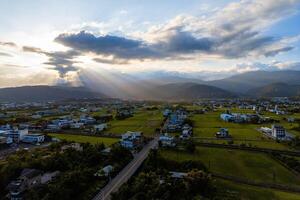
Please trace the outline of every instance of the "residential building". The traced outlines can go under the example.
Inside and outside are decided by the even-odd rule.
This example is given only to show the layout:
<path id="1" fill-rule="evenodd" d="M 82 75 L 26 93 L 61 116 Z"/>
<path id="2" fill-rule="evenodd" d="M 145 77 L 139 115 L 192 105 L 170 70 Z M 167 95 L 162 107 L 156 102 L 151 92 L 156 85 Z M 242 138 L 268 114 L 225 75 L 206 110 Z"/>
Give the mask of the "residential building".
<path id="1" fill-rule="evenodd" d="M 272 125 L 272 136 L 279 139 L 284 138 L 285 138 L 286 134 L 286 132 L 283 126 L 279 125 Z"/>
<path id="2" fill-rule="evenodd" d="M 160 135 L 159 140 L 160 144 L 164 147 L 174 147 L 176 144 L 174 140 L 174 137 L 170 136 L 166 133 L 164 135 Z"/>
<path id="3" fill-rule="evenodd" d="M 95 132 L 98 133 L 96 132 L 101 132 L 106 129 L 108 128 L 106 127 L 108 127 L 106 123 L 101 123 L 103 124 L 94 125 L 94 127 L 93 127 Z"/>
<path id="4" fill-rule="evenodd" d="M 46 137 L 42 134 L 27 134 L 27 136 L 26 134 L 22 140 L 22 142 L 29 143 L 40 143 L 44 142 L 45 138 Z"/>
<path id="5" fill-rule="evenodd" d="M 32 188 L 41 184 L 41 181 L 42 171 L 34 169 L 29 169 L 25 168 L 21 173 L 21 174 L 18 179 L 13 181 L 9 184 L 7 188 L 8 188 L 10 197 L 11 200 L 21 200 L 22 198 L 23 192 L 28 189 Z"/>
<path id="6" fill-rule="evenodd" d="M 62 152 L 68 149 L 73 149 L 77 151 L 83 151 L 83 147 L 78 143 L 70 143 L 72 144 L 68 144 L 61 147 L 61 150 Z"/>
<path id="7" fill-rule="evenodd" d="M 21 200 L 23 199 L 23 195 L 25 191 L 34 187 L 38 186 L 42 184 L 46 184 L 53 180 L 53 178 L 54 178 L 60 174 L 60 172 L 59 171 L 44 173 L 40 170 L 34 169 L 24 168 L 26 169 L 23 169 L 18 179 L 11 181 L 7 188 L 9 191 L 9 195 L 11 200 Z"/>
<path id="8" fill-rule="evenodd" d="M 225 138 L 230 137 L 229 132 L 227 128 L 221 128 L 219 132 L 216 133 L 216 137 L 219 138 Z"/>
<path id="9" fill-rule="evenodd" d="M 221 119 L 227 122 L 230 122 L 234 120 L 234 116 L 230 114 L 222 113 L 220 116 Z"/>
<path id="10" fill-rule="evenodd" d="M 143 133 L 141 132 L 135 132 L 127 131 L 127 133 L 123 134 L 120 142 L 121 146 L 122 146 L 129 149 L 133 149 L 139 147 L 143 144 Z"/>

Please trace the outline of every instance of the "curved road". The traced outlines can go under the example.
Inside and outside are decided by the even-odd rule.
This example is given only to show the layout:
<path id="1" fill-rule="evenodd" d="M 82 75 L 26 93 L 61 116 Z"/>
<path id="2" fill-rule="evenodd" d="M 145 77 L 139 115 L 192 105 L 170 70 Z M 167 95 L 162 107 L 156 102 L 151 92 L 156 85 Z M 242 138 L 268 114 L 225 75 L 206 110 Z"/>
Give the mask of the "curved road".
<path id="1" fill-rule="evenodd" d="M 156 137 L 146 145 L 139 153 L 135 155 L 133 160 L 125 167 L 120 171 L 118 175 L 113 178 L 93 199 L 94 200 L 110 200 L 111 196 L 110 198 L 111 193 L 116 192 L 122 185 L 123 184 L 129 180 L 130 178 L 140 166 L 147 157 L 150 150 L 157 147 L 158 141 L 158 137 Z"/>

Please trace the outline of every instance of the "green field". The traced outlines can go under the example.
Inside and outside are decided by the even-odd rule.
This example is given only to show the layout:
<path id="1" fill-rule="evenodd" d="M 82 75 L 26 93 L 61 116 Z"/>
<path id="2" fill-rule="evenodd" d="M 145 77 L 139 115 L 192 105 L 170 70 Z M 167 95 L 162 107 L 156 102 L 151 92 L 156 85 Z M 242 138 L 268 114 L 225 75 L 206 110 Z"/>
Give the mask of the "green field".
<path id="1" fill-rule="evenodd" d="M 154 134 L 155 133 L 155 129 L 160 127 L 160 125 L 162 122 L 163 118 L 162 114 L 160 110 L 149 111 L 145 110 L 140 110 L 135 113 L 134 116 L 126 119 L 120 120 L 114 120 L 109 122 L 108 124 L 108 128 L 106 131 L 106 133 L 118 134 L 122 134 L 128 131 L 141 131 L 146 135 L 150 136 Z"/>
<path id="2" fill-rule="evenodd" d="M 213 112 L 209 112 L 205 114 L 194 114 L 191 118 L 194 122 L 194 136 L 196 137 L 215 138 L 215 134 L 221 127 L 228 128 L 233 140 L 256 140 L 254 141 L 236 141 L 235 144 L 246 143 L 250 143 L 254 146 L 265 148 L 282 149 L 289 149 L 289 146 L 277 142 L 271 139 L 266 137 L 256 129 L 264 126 L 271 127 L 271 124 L 240 124 L 236 123 L 226 122 L 220 119 L 220 115 L 224 110 Z M 280 124 L 284 126 L 288 131 L 293 133 L 296 135 L 300 134 L 295 131 L 290 130 L 297 125 L 286 122 L 283 118 L 288 116 L 280 116 L 273 114 L 265 114 L 265 116 L 268 116 L 278 120 L 280 120 Z M 236 109 L 232 112 L 247 113 L 251 113 L 254 111 L 248 110 L 240 110 Z M 296 118 L 299 116 L 295 115 L 294 117 Z"/>
<path id="3" fill-rule="evenodd" d="M 80 135 L 64 134 L 51 134 L 53 133 L 47 135 L 63 140 L 71 141 L 75 142 L 84 143 L 98 144 L 102 143 L 108 146 L 109 146 L 119 141 L 118 140 L 117 138 L 107 138 L 103 137 L 87 136 Z"/>
<path id="4" fill-rule="evenodd" d="M 186 153 L 186 152 L 170 150 L 162 150 L 162 155 L 167 159 L 181 161 L 194 160 L 198 160 L 202 162 L 211 172 L 244 178 L 256 181 L 269 182 L 273 182 L 275 173 L 275 182 L 279 183 L 288 184 L 300 184 L 300 179 L 298 178 L 284 167 L 266 155 L 261 153 L 256 153 L 244 151 L 236 150 L 231 150 L 214 148 L 202 147 L 197 147 L 196 153 L 192 154 Z"/>
<path id="5" fill-rule="evenodd" d="M 216 182 L 216 186 L 222 190 L 226 190 L 219 195 L 232 197 L 232 199 L 254 200 L 264 200 L 268 199 L 277 200 L 299 200 L 300 198 L 300 194 L 294 193 L 290 193 L 277 190 L 262 188 L 246 185 L 234 183 L 230 181 L 220 180 L 222 179 L 217 179 Z"/>

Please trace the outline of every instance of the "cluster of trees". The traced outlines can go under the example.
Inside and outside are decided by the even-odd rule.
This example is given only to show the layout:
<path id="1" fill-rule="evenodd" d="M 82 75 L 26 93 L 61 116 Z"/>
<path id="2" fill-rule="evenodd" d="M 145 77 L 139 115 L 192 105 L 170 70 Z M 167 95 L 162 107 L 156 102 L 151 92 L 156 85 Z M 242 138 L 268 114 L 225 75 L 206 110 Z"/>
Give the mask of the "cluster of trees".
<path id="1" fill-rule="evenodd" d="M 212 179 L 211 177 L 202 163 L 198 161 L 193 161 L 179 162 L 163 158 L 156 150 L 150 151 L 150 153 L 141 170 L 143 170 L 138 175 L 120 188 L 118 192 L 113 194 L 112 199 L 115 200 L 123 200 L 128 199 L 137 200 L 141 199 L 142 200 L 163 199 L 167 200 L 192 199 L 203 197 L 209 198 L 214 196 L 215 189 L 212 184 Z M 178 171 L 187 173 L 185 177 L 175 179 L 170 176 L 170 171 Z"/>
<path id="2" fill-rule="evenodd" d="M 62 144 L 59 143 L 51 145 L 48 149 L 38 149 L 32 152 L 22 151 L 7 158 L 7 163 L 0 165 L 0 199 L 7 193 L 6 188 L 10 181 L 16 179 L 24 168 L 32 168 L 41 170 L 47 172 L 60 171 L 60 175 L 52 182 L 46 185 L 43 185 L 30 191 L 26 192 L 25 199 L 83 199 L 92 197 L 98 186 L 102 186 L 106 183 L 107 179 L 106 177 L 100 178 L 94 176 L 94 173 L 108 164 L 114 166 L 114 173 L 110 174 L 113 176 L 129 162 L 132 158 L 131 152 L 119 146 L 113 146 L 110 155 L 101 155 L 101 151 L 105 148 L 103 144 L 96 145 L 86 144 L 82 144 L 83 150 L 79 151 L 70 148 L 63 151 L 61 149 Z"/>
<path id="3" fill-rule="evenodd" d="M 296 149 L 300 149 L 300 140 L 299 136 L 296 136 L 296 137 L 292 139 L 292 140 L 288 142 L 288 145 L 291 146 Z"/>
<path id="4" fill-rule="evenodd" d="M 281 160 L 284 163 L 289 167 L 294 170 L 300 173 L 300 164 L 299 160 L 296 159 L 296 158 L 288 156 L 277 154 L 279 155 L 275 155 L 277 159 Z"/>

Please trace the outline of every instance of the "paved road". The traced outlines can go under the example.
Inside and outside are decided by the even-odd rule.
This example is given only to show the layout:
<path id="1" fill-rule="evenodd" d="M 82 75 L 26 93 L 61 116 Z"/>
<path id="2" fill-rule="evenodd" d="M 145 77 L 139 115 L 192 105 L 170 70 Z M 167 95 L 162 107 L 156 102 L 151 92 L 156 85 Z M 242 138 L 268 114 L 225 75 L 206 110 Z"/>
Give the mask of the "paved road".
<path id="1" fill-rule="evenodd" d="M 156 137 L 143 148 L 139 153 L 135 155 L 133 160 L 125 167 L 122 170 L 122 171 L 107 184 L 93 199 L 94 200 L 110 200 L 111 196 L 110 198 L 111 193 L 116 192 L 122 185 L 123 184 L 129 180 L 130 178 L 135 172 L 147 157 L 148 154 L 151 149 L 156 147 L 158 143 L 158 137 Z"/>

